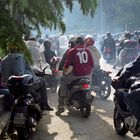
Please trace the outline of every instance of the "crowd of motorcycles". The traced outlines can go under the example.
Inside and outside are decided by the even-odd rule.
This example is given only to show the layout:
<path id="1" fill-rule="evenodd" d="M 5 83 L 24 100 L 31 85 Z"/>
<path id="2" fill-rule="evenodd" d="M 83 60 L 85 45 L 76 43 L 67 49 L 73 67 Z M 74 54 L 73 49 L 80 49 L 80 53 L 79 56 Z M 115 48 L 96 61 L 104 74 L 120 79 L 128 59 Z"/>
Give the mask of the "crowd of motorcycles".
<path id="1" fill-rule="evenodd" d="M 24 75 L 22 76 L 11 76 L 9 79 L 9 83 L 8 87 L 14 98 L 14 102 L 13 106 L 11 110 L 11 114 L 9 119 L 5 125 L 3 131 L 1 135 L 4 139 L 5 135 L 6 137 L 5 133 L 8 133 L 9 137 L 16 129 L 18 140 L 27 140 L 29 136 L 32 131 L 37 125 L 42 116 L 42 111 L 40 107 L 39 102 L 30 94 L 30 90 L 34 84 L 33 79 L 31 75 Z M 82 79 L 78 79 L 74 81 L 68 86 L 68 90 L 69 96 L 64 100 L 65 105 L 69 108 L 71 107 L 81 112 L 81 116 L 85 118 L 89 117 L 91 110 L 91 106 L 93 101 L 93 97 L 91 93 L 93 91 L 102 99 L 108 99 L 111 93 L 111 82 L 112 80 L 110 76 L 111 72 L 100 69 L 96 73 L 97 77 L 96 81 L 96 85 L 94 85 L 94 79 L 91 86 L 89 79 L 84 78 Z M 123 90 L 116 89 L 114 97 L 115 108 L 114 111 L 114 126 L 116 131 L 119 135 L 124 136 L 129 130 L 133 133 L 137 133 L 137 131 L 140 131 L 140 124 L 138 124 L 138 121 L 134 115 L 129 111 L 127 102 L 126 101 L 125 96 L 128 92 L 131 86 L 134 82 L 133 78 L 129 84 L 128 88 L 127 80 Z M 61 75 L 59 71 L 55 68 L 51 70 L 51 74 L 45 73 L 49 66 L 50 65 L 46 65 L 41 71 L 34 69 L 34 71 L 37 76 L 42 76 L 46 81 L 47 87 L 53 93 L 59 92 L 58 88 L 59 88 L 60 75 Z M 131 50 L 123 50 L 123 56 L 121 54 L 123 62 L 120 64 L 122 68 L 126 63 L 131 62 L 134 57 L 130 55 L 131 53 L 137 57 L 136 51 L 132 52 Z M 109 62 L 116 58 L 111 56 L 111 49 L 106 49 L 104 53 L 103 58 Z M 120 103 L 123 104 L 123 108 L 121 108 Z M 120 45 L 116 46 L 119 50 Z M 128 55 L 130 59 L 127 58 Z"/>

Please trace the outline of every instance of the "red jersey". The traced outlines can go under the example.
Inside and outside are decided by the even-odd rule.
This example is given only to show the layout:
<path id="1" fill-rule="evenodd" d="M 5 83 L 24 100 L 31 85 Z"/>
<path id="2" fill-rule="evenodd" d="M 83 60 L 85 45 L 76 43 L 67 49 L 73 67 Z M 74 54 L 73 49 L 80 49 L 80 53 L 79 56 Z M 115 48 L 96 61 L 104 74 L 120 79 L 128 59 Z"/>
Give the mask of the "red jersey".
<path id="1" fill-rule="evenodd" d="M 65 63 L 64 68 L 68 68 L 71 64 L 73 67 L 73 74 L 76 76 L 84 76 L 89 74 L 92 73 L 93 65 L 94 67 L 94 62 L 91 54 L 89 50 L 88 49 L 81 46 L 77 46 L 73 48 L 68 51 Z"/>

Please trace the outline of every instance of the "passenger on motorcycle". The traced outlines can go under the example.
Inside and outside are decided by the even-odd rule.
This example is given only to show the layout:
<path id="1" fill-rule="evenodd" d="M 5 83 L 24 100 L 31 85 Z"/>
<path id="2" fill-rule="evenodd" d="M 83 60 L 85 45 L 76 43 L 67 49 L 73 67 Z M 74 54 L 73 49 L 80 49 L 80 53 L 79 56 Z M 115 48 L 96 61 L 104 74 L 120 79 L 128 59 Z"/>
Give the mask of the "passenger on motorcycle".
<path id="1" fill-rule="evenodd" d="M 93 38 L 92 37 L 89 37 L 85 38 L 85 46 L 88 50 L 89 49 L 90 52 L 94 61 L 94 70 L 97 69 L 101 68 L 100 67 L 100 61 L 101 55 L 97 48 L 94 46 L 95 43 Z"/>
<path id="2" fill-rule="evenodd" d="M 122 89 L 124 87 L 125 81 L 131 77 L 131 76 L 135 76 L 140 73 L 140 56 L 138 56 L 133 62 L 128 64 L 124 66 L 124 68 L 119 71 L 119 72 L 113 80 L 112 83 L 112 87 L 113 85 L 114 89 Z M 126 97 L 128 101 L 129 107 L 130 107 L 132 111 L 139 120 L 140 120 L 140 110 L 139 106 L 140 102 L 140 87 L 139 87 L 136 89 L 131 91 L 130 94 L 129 93 Z"/>
<path id="3" fill-rule="evenodd" d="M 63 69 L 65 62 L 68 51 L 76 45 L 76 39 L 78 39 L 74 36 L 75 37 L 71 37 L 69 40 L 69 46 L 67 47 L 69 47 L 63 55 L 61 61 L 60 61 L 58 69 L 61 71 L 63 71 Z"/>
<path id="4" fill-rule="evenodd" d="M 47 93 L 46 86 L 44 79 L 36 76 L 29 65 L 25 59 L 23 54 L 19 52 L 21 52 L 22 51 L 18 48 L 17 48 L 15 44 L 14 44 L 9 47 L 10 49 L 10 53 L 2 59 L 1 66 L 1 74 L 3 81 L 3 83 L 8 84 L 8 80 L 11 75 L 15 75 L 19 76 L 17 75 L 31 74 L 33 76 L 34 84 L 33 88 L 38 92 L 34 95 L 34 92 L 33 94 L 36 98 L 37 99 L 41 99 L 40 103 L 42 108 L 42 109 L 50 111 L 54 109 L 52 108 L 48 105 Z M 39 92 L 40 94 L 37 93 Z"/>
<path id="5" fill-rule="evenodd" d="M 93 38 L 91 37 L 86 37 L 85 40 L 85 46 L 88 50 L 89 49 L 90 52 L 94 61 L 94 69 L 92 77 L 92 84 L 94 80 L 94 85 L 98 85 L 96 83 L 96 73 L 99 71 L 100 67 L 100 60 L 101 56 L 98 50 L 94 45 L 94 43 L 95 43 Z"/>
<path id="6" fill-rule="evenodd" d="M 64 113 L 64 98 L 68 97 L 67 96 L 67 88 L 68 84 L 69 84 L 74 80 L 78 78 L 89 77 L 87 78 L 91 79 L 91 76 L 93 69 L 94 64 L 91 53 L 90 52 L 87 48 L 84 47 L 84 39 L 81 37 L 77 37 L 76 42 L 76 44 L 74 48 L 70 49 L 67 53 L 67 54 L 63 70 L 63 75 L 60 80 L 60 85 L 58 101 L 58 112 L 57 110 L 56 115 L 60 115 L 63 111 Z M 72 67 L 72 72 L 70 73 L 68 72 L 70 67 L 71 69 Z"/>

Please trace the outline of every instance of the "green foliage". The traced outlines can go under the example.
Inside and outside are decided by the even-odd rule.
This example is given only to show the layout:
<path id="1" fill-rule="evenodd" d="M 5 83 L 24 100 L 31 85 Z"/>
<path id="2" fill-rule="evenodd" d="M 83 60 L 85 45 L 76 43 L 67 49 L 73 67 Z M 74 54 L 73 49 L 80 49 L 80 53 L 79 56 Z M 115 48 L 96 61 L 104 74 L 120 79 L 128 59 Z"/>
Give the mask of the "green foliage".
<path id="1" fill-rule="evenodd" d="M 40 27 L 46 27 L 51 29 L 55 29 L 57 28 L 64 32 L 66 28 L 63 19 L 64 8 L 65 4 L 66 6 L 71 12 L 73 6 L 74 0 L 0 0 L 0 47 L 3 52 L 4 55 L 7 54 L 7 47 L 9 47 L 12 43 L 13 45 L 18 47 L 26 54 L 27 54 L 29 61 L 30 59 L 29 53 L 27 53 L 27 49 L 22 39 L 24 35 L 30 34 L 31 30 L 37 30 L 39 34 L 40 32 Z M 86 16 L 89 12 L 92 17 L 93 17 L 97 4 L 97 0 L 78 0 L 79 4 L 81 5 L 81 9 L 83 12 Z"/>

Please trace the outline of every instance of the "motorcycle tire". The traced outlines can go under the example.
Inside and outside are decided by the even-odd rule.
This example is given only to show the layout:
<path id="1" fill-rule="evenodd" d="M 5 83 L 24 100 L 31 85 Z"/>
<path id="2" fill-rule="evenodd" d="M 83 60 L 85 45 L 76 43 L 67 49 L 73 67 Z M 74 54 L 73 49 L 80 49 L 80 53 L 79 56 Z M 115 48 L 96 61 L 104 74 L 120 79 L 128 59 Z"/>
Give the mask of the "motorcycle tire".
<path id="1" fill-rule="evenodd" d="M 127 127 L 125 125 L 124 120 L 121 116 L 121 115 L 116 107 L 114 109 L 113 119 L 114 121 L 114 126 L 116 131 L 118 135 L 123 136 L 129 131 Z"/>
<path id="2" fill-rule="evenodd" d="M 100 98 L 106 100 L 108 97 L 109 99 L 109 97 L 111 93 L 111 85 L 109 81 L 107 81 L 109 80 L 104 78 L 100 83 L 101 90 L 98 92 L 97 93 L 98 96 L 100 96 Z"/>
<path id="3" fill-rule="evenodd" d="M 16 128 L 18 136 L 18 140 L 28 140 L 29 135 L 30 131 L 30 129 L 27 124 L 24 128 L 22 127 L 23 128 L 19 127 L 21 128 Z"/>
<path id="4" fill-rule="evenodd" d="M 90 114 L 91 110 L 91 105 L 86 104 L 84 107 L 83 104 L 80 108 L 81 116 L 85 118 L 88 118 Z"/>

